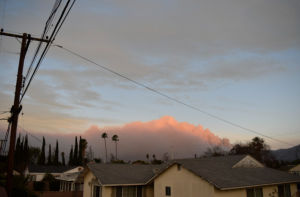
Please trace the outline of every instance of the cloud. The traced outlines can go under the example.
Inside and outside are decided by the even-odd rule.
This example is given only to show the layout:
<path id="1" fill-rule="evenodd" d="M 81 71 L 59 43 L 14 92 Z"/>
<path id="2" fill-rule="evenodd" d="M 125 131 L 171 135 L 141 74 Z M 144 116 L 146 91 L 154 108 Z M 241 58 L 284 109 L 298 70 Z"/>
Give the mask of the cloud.
<path id="1" fill-rule="evenodd" d="M 214 146 L 212 145 L 223 146 L 227 151 L 231 146 L 229 139 L 219 137 L 213 133 L 209 129 L 205 129 L 200 125 L 196 126 L 186 122 L 179 122 L 170 116 L 165 116 L 159 119 L 146 122 L 140 122 L 138 121 L 125 124 L 122 126 L 118 126 L 98 127 L 97 125 L 93 125 L 83 133 L 66 133 L 60 132 L 56 129 L 57 132 L 50 133 L 45 131 L 44 129 L 39 132 L 29 132 L 40 139 L 44 136 L 47 144 L 50 143 L 53 147 L 57 139 L 60 147 L 60 151 L 64 151 L 68 155 L 72 144 L 74 145 L 75 136 L 81 136 L 87 140 L 89 146 L 92 146 L 95 156 L 105 159 L 105 147 L 103 138 L 101 138 L 102 133 L 106 132 L 109 135 L 106 141 L 108 152 L 108 156 L 110 159 L 110 154 L 116 154 L 116 150 L 115 143 L 110 139 L 114 134 L 118 135 L 120 140 L 117 144 L 118 152 L 118 158 L 128 161 L 129 160 L 133 161 L 138 159 L 142 159 L 146 160 L 146 154 L 152 155 L 155 154 L 157 159 L 161 159 L 162 155 L 167 152 L 168 152 L 171 157 L 173 145 L 174 158 L 187 158 L 194 157 L 194 154 L 201 155 L 209 147 Z M 29 135 L 29 143 L 33 146 L 41 147 L 41 143 Z M 62 120 L 60 123 L 71 130 L 80 125 L 80 120 L 72 126 L 65 124 L 66 120 Z M 1 135 L 4 136 L 5 128 L 3 124 Z M 19 129 L 19 130 L 23 136 L 27 133 Z"/>
<path id="2" fill-rule="evenodd" d="M 165 116 L 159 119 L 147 122 L 132 122 L 119 127 L 104 127 L 100 128 L 93 124 L 88 130 L 83 133 L 83 135 L 94 148 L 103 159 L 105 155 L 104 148 L 104 142 L 100 135 L 105 132 L 108 134 L 107 145 L 108 143 L 108 154 L 115 154 L 115 144 L 111 141 L 111 137 L 115 134 L 119 136 L 120 141 L 117 143 L 118 151 L 118 157 L 128 159 L 145 159 L 145 155 L 147 154 L 151 155 L 156 154 L 159 159 L 163 153 L 168 152 L 171 156 L 171 147 L 173 146 L 174 157 L 179 158 L 185 158 L 192 157 L 196 154 L 201 155 L 206 148 L 213 145 L 222 146 L 226 149 L 230 148 L 231 146 L 229 139 L 225 138 L 221 138 L 212 133 L 209 129 L 205 129 L 200 125 L 196 126 L 185 122 L 177 122 L 172 116 Z"/>

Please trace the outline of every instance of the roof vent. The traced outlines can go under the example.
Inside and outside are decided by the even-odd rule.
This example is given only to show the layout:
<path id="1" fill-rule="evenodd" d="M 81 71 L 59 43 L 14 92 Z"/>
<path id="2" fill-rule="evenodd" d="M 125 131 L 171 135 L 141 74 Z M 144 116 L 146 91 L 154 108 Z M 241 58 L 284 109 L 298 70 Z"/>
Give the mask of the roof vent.
<path id="1" fill-rule="evenodd" d="M 159 171 L 159 169 L 157 168 L 153 168 L 155 169 L 152 169 L 153 174 L 157 174 Z"/>

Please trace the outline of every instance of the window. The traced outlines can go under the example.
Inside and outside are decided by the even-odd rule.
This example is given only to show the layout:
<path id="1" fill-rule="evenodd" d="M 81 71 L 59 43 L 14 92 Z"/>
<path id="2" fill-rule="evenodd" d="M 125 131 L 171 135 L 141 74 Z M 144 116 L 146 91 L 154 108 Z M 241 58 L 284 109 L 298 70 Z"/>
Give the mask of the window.
<path id="1" fill-rule="evenodd" d="M 166 187 L 166 196 L 171 196 L 171 187 Z"/>
<path id="2" fill-rule="evenodd" d="M 250 189 L 247 189 L 247 197 L 263 197 L 263 193 L 262 188 L 254 188 Z"/>
<path id="3" fill-rule="evenodd" d="M 136 186 L 130 186 L 126 187 L 123 187 L 122 189 L 123 197 L 136 197 Z"/>
<path id="4" fill-rule="evenodd" d="M 179 172 L 181 169 L 181 165 L 179 164 L 177 164 L 177 168 Z"/>
<path id="5" fill-rule="evenodd" d="M 93 189 L 93 197 L 100 197 L 100 186 L 94 186 Z"/>
<path id="6" fill-rule="evenodd" d="M 278 197 L 291 197 L 290 186 L 291 185 L 288 184 L 284 185 L 278 185 Z"/>
<path id="7" fill-rule="evenodd" d="M 30 181 L 36 181 L 36 175 L 31 175 L 30 177 Z"/>

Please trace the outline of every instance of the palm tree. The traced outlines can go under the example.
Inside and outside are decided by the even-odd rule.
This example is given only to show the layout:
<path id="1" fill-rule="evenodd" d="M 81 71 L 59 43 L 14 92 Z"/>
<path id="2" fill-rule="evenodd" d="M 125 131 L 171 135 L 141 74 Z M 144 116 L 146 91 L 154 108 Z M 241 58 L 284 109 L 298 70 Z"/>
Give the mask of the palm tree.
<path id="1" fill-rule="evenodd" d="M 148 160 L 148 164 L 149 162 L 149 154 L 147 154 L 146 157 Z"/>
<path id="2" fill-rule="evenodd" d="M 87 147 L 88 141 L 87 143 L 86 139 L 81 139 L 82 155 L 81 153 L 82 157 L 82 164 L 85 168 L 85 162 L 84 164 L 85 160 L 85 150 Z"/>
<path id="3" fill-rule="evenodd" d="M 106 157 L 106 164 L 107 162 L 107 151 L 106 142 L 106 138 L 108 138 L 107 133 L 103 133 L 102 136 L 103 139 L 104 137 L 105 143 Z"/>
<path id="4" fill-rule="evenodd" d="M 153 155 L 153 159 L 155 160 L 155 156 L 156 157 L 154 153 Z"/>
<path id="5" fill-rule="evenodd" d="M 118 160 L 117 153 L 117 141 L 119 141 L 117 134 L 116 136 L 115 134 L 112 138 L 113 141 L 115 141 L 116 149 L 116 160 Z"/>

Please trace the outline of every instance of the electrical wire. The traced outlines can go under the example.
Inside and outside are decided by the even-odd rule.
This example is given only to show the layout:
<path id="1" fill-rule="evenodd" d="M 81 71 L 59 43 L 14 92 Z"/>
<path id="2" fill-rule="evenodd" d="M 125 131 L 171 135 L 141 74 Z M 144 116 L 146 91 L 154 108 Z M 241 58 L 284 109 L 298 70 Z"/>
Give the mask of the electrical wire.
<path id="1" fill-rule="evenodd" d="M 20 126 L 19 125 L 17 126 L 29 135 L 38 141 L 42 143 L 43 143 L 43 140 L 40 139 L 27 131 Z M 52 144 L 45 143 L 45 147 L 46 145 L 49 149 L 49 146 Z M 65 157 L 69 158 L 69 154 L 68 156 L 65 152 Z M 52 149 L 53 150 L 55 151 L 55 149 L 53 146 Z M 60 150 L 59 153 L 61 153 Z"/>
<path id="2" fill-rule="evenodd" d="M 47 21 L 46 22 L 42 35 L 41 34 L 41 39 L 45 39 L 47 35 L 49 28 L 50 24 L 51 25 L 53 18 L 56 14 L 56 12 L 61 3 L 61 0 L 56 0 L 56 1 L 53 7 L 49 17 Z M 34 55 L 31 61 L 31 63 L 27 71 L 27 74 L 25 76 L 25 82 L 31 72 L 31 70 L 35 61 L 40 50 L 43 43 L 41 42 L 40 41 L 37 47 Z"/>
<path id="3" fill-rule="evenodd" d="M 239 128 L 256 134 L 273 140 L 279 142 L 286 144 L 286 145 L 295 146 L 295 145 L 279 140 L 276 139 L 252 130 L 234 123 L 218 117 L 214 115 L 204 111 L 185 103 L 174 98 L 158 91 L 145 85 L 141 84 L 141 83 L 127 77 L 99 64 L 76 53 L 69 50 L 59 45 L 54 45 L 69 52 L 70 53 L 87 61 L 104 69 L 121 77 L 132 82 L 149 90 L 167 98 L 185 106 L 193 109 L 200 112 L 219 120 L 227 123 L 234 126 Z"/>
<path id="4" fill-rule="evenodd" d="M 24 97 L 30 85 L 30 84 L 38 69 L 46 54 L 50 48 L 51 45 L 55 39 L 55 38 L 57 34 L 61 28 L 64 22 L 73 6 L 76 1 L 77 0 L 73 0 L 73 2 L 69 8 L 66 14 L 65 13 L 67 9 L 70 2 L 70 0 L 67 1 L 66 6 L 65 6 L 59 19 L 53 31 L 49 40 L 49 41 L 46 46 L 37 64 L 25 89 L 20 100 L 20 105 Z"/>

